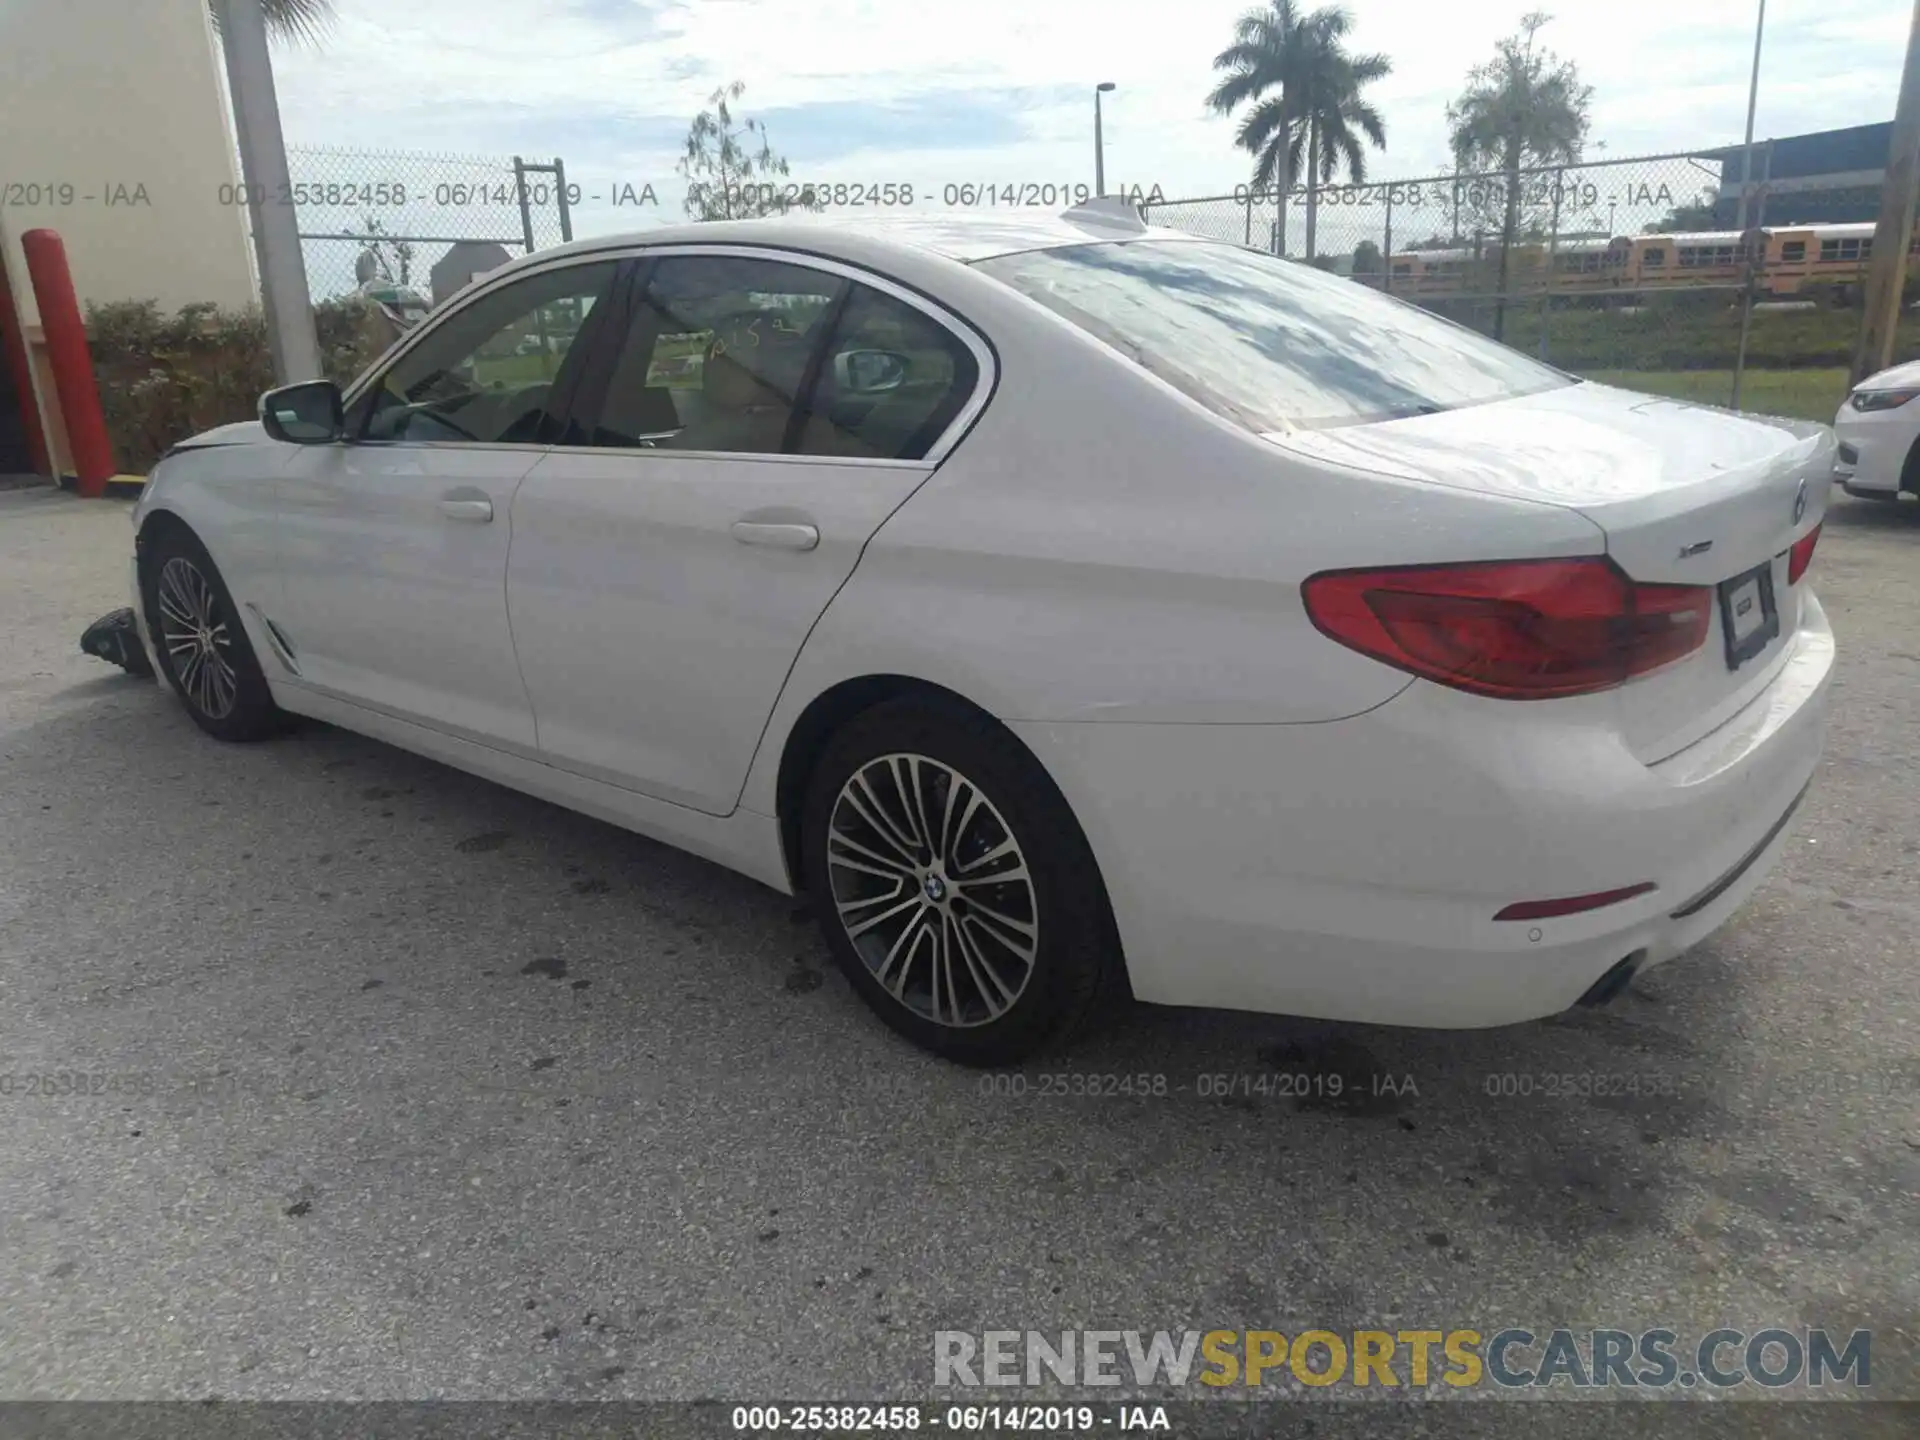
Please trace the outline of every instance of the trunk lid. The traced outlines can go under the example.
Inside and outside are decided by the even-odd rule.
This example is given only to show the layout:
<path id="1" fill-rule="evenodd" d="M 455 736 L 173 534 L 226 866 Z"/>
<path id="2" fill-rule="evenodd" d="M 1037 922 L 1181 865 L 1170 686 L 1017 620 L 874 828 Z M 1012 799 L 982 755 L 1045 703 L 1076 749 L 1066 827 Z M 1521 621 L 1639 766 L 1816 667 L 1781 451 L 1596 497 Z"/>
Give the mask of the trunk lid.
<path id="1" fill-rule="evenodd" d="M 1724 723 L 1756 694 L 1783 662 L 1798 620 L 1798 587 L 1787 584 L 1787 551 L 1824 515 L 1835 443 L 1829 428 L 1809 422 L 1753 416 L 1583 382 L 1532 395 L 1408 419 L 1267 437 L 1295 453 L 1492 495 L 1565 506 L 1591 519 L 1605 535 L 1605 552 L 1635 581 L 1707 587 L 1714 614 L 1707 643 L 1685 659 L 1628 683 L 1617 692 L 1620 727 L 1630 749 L 1647 764 L 1662 760 Z M 1746 644 L 1731 664 L 1728 641 L 1729 616 L 1740 636 L 1762 621 L 1770 589 L 1777 633 Z"/>

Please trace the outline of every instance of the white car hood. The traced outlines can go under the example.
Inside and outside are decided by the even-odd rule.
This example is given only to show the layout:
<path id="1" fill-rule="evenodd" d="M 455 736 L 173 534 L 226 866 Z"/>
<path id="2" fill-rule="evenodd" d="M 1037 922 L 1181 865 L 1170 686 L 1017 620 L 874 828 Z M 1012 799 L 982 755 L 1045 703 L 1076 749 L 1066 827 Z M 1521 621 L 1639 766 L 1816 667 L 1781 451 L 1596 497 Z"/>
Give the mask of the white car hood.
<path id="1" fill-rule="evenodd" d="M 1853 388 L 1857 390 L 1882 390 L 1920 386 L 1920 359 L 1893 366 L 1869 377 Z"/>
<path id="2" fill-rule="evenodd" d="M 258 420 L 221 425 L 199 433 L 179 442 L 171 448 L 175 452 L 206 447 L 272 443 Z"/>

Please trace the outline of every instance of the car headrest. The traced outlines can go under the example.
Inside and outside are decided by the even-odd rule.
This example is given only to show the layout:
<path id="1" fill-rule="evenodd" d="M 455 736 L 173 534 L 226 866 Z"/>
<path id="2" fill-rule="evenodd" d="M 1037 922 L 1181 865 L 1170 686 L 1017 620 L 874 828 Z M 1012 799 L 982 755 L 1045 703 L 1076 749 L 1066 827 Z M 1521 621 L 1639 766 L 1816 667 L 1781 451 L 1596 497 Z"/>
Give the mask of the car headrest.
<path id="1" fill-rule="evenodd" d="M 713 404 L 730 409 L 791 406 L 800 386 L 811 345 L 804 335 L 791 331 L 753 326 L 722 330 L 709 345 L 702 369 L 702 391 Z"/>

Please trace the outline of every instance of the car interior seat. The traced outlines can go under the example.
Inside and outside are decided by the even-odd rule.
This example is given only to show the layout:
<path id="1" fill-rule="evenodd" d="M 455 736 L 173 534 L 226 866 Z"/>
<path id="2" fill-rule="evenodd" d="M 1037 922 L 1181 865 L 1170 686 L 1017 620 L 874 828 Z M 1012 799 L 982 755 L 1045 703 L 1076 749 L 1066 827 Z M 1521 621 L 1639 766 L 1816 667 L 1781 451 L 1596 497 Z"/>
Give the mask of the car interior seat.
<path id="1" fill-rule="evenodd" d="M 672 442 L 672 448 L 779 454 L 811 345 L 804 334 L 772 329 L 757 333 L 758 344 L 729 344 L 719 336 L 709 345 L 702 369 L 700 412 Z"/>

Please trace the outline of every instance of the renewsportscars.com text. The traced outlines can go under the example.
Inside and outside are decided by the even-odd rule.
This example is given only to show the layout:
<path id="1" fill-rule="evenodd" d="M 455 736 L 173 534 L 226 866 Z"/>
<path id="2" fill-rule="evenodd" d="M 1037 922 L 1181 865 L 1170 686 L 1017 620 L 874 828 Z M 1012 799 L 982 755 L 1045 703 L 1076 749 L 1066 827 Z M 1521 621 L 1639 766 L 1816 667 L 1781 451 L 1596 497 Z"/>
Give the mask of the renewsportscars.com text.
<path id="1" fill-rule="evenodd" d="M 1422 1329 L 1281 1332 L 1272 1330 L 1147 1331 L 938 1331 L 934 1337 L 934 1382 L 939 1387 L 1100 1386 L 1160 1386 L 1255 1387 L 1293 1382 L 1311 1387 L 1446 1387 L 1707 1388 L 1871 1386 L 1871 1331 L 1855 1330 L 1841 1337 L 1819 1328 L 1716 1329 L 1690 1342 L 1673 1329 L 1556 1329 L 1540 1333 L 1516 1326 L 1492 1331 L 1438 1327 Z"/>

